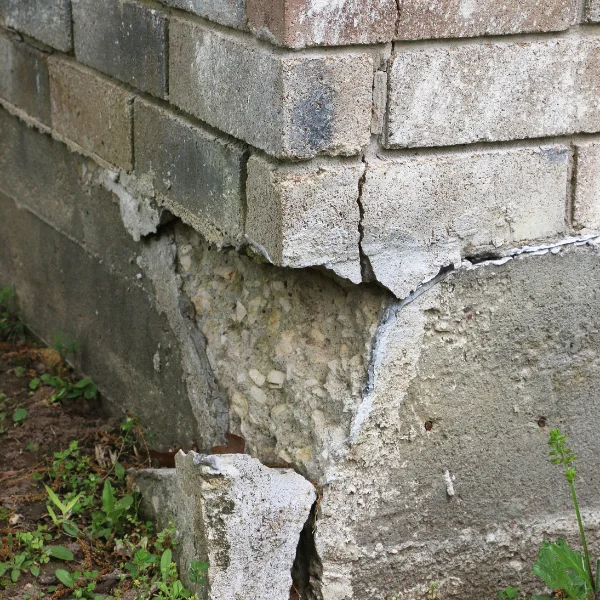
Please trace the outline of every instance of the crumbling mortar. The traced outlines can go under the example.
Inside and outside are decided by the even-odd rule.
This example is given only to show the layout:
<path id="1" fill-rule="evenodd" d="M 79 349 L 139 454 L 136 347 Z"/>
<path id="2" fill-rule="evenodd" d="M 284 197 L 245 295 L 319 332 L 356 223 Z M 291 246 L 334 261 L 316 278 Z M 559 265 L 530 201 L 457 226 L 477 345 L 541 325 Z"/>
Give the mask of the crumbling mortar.
<path id="1" fill-rule="evenodd" d="M 569 175 L 567 179 L 567 189 L 565 215 L 565 227 L 567 231 L 576 231 L 575 218 L 575 197 L 577 189 L 578 165 L 578 153 L 573 144 L 571 144 L 569 154 Z"/>
<path id="2" fill-rule="evenodd" d="M 359 212 L 359 221 L 358 225 L 359 237 L 359 256 L 362 281 L 365 283 L 376 281 L 375 275 L 372 268 L 369 258 L 363 249 L 362 244 L 364 237 L 364 227 L 363 223 L 364 217 L 364 207 L 362 203 L 362 197 L 363 189 L 366 179 L 368 165 L 364 152 L 360 159 L 364 166 L 363 172 L 358 182 L 358 190 L 357 201 Z"/>

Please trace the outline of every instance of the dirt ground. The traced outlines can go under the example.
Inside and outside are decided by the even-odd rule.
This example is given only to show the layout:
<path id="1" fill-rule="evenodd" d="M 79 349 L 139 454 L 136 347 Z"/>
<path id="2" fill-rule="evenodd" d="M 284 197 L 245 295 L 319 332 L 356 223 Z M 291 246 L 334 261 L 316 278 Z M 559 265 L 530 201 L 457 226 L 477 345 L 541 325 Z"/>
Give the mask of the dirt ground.
<path id="1" fill-rule="evenodd" d="M 69 562 L 69 570 L 92 571 L 94 576 L 87 578 L 86 584 L 93 580 L 93 592 L 78 591 L 77 583 L 71 590 L 60 583 L 55 574 L 56 568 L 65 568 L 65 562 L 53 559 L 39 564 L 39 574 L 36 578 L 29 569 L 23 569 L 15 583 L 12 579 L 10 567 L 0 578 L 0 598 L 15 600 L 44 597 L 51 598 L 122 598 L 137 598 L 121 568 L 127 552 L 116 550 L 114 541 L 69 535 L 52 523 L 47 507 L 49 500 L 45 484 L 59 495 L 66 494 L 67 473 L 57 472 L 57 454 L 66 449 L 77 439 L 77 460 L 67 464 L 67 468 L 78 470 L 77 477 L 85 477 L 94 472 L 99 480 L 110 479 L 122 494 L 128 491 L 127 477 L 114 477 L 114 466 L 117 461 L 123 468 L 148 466 L 150 459 L 138 425 L 124 437 L 119 428 L 119 423 L 103 414 L 98 398 L 55 398 L 57 389 L 40 381 L 43 375 L 58 376 L 73 386 L 82 380 L 73 373 L 56 350 L 41 347 L 31 339 L 23 338 L 14 343 L 0 342 L 0 565 L 8 564 L 19 548 L 10 549 L 18 533 L 36 531 L 41 525 L 51 545 L 62 546 L 72 552 L 73 560 Z M 90 514 L 83 509 L 77 517 L 77 524 L 83 529 L 90 524 Z M 133 525 L 127 533 L 134 539 L 142 534 Z M 101 493 L 100 486 L 92 495 Z"/>

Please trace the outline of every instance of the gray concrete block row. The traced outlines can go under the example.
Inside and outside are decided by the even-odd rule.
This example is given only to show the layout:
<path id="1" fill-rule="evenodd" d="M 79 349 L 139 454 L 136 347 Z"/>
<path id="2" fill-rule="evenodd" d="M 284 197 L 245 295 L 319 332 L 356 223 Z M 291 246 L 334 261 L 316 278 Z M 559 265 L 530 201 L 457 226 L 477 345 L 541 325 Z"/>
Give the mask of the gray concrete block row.
<path id="1" fill-rule="evenodd" d="M 19 40 L 17 36 L 0 30 L 0 93 L 0 97 L 19 108 L 32 117 L 46 125 L 50 125 L 50 92 L 48 67 L 46 54 Z"/>
<path id="2" fill-rule="evenodd" d="M 170 101 L 178 107 L 227 133 L 279 158 L 309 158 L 319 154 L 355 155 L 369 142 L 372 98 L 373 62 L 370 54 L 353 52 L 320 56 L 292 53 L 276 53 L 270 48 L 254 42 L 250 37 L 230 35 L 187 19 L 173 18 L 170 27 Z"/>
<path id="3" fill-rule="evenodd" d="M 600 36 L 547 39 L 543 41 L 520 41 L 444 45 L 414 49 L 404 46 L 397 47 L 388 70 L 389 89 L 386 144 L 389 148 L 457 145 L 481 141 L 491 142 L 600 131 L 600 112 L 597 98 L 600 87 Z"/>
<path id="4" fill-rule="evenodd" d="M 454 38 L 534 32 L 564 31 L 577 20 L 577 2 L 573 0 L 536 0 L 525 3 L 514 0 L 502 3 L 492 0 L 477 0 L 466 4 L 460 0 L 417 0 L 403 4 L 399 12 L 395 0 L 344 0 L 332 3 L 309 0 L 158 0 L 167 7 L 184 10 L 219 24 L 242 30 L 250 30 L 258 37 L 280 46 L 295 48 L 357 44 L 370 44 L 399 40 Z M 0 0 L 0 14 L 9 26 L 60 50 L 69 51 L 72 47 L 71 16 L 71 0 Z M 145 36 L 146 49 L 152 46 L 154 33 L 145 26 L 139 27 L 131 18 L 141 7 L 128 0 L 113 0 L 102 2 L 74 0 L 76 31 L 89 33 L 96 29 L 108 33 L 112 24 L 118 38 L 117 49 L 126 50 L 128 38 L 137 35 Z M 132 56 L 121 59 L 112 48 L 104 59 L 123 73 L 137 59 Z M 584 21 L 598 23 L 600 12 L 599 0 L 587 0 Z M 103 12 L 104 19 L 95 20 Z"/>
<path id="5" fill-rule="evenodd" d="M 0 16 L 7 26 L 59 50 L 69 52 L 72 48 L 71 0 L 0 0 Z"/>

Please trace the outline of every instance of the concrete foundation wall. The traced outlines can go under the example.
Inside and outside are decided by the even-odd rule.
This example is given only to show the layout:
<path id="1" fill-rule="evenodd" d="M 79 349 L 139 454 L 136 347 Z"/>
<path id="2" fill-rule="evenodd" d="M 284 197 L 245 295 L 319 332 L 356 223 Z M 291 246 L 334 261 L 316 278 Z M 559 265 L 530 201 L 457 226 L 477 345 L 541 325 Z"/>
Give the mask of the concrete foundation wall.
<path id="1" fill-rule="evenodd" d="M 196 444 L 202 453 L 224 442 L 227 431 L 244 437 L 251 459 L 287 467 L 317 489 L 318 504 L 288 514 L 286 530 L 299 547 L 291 569 L 288 538 L 284 559 L 259 567 L 245 556 L 244 568 L 270 568 L 284 590 L 291 574 L 302 599 L 321 600 L 417 599 L 436 581 L 441 598 L 487 598 L 509 583 L 537 589 L 529 570 L 541 538 L 575 533 L 567 496 L 545 458 L 547 427 L 559 426 L 570 435 L 581 462 L 581 498 L 592 524 L 600 511 L 596 486 L 600 304 L 600 204 L 599 5 L 581 0 L 472 1 L 294 0 L 0 0 L 0 283 L 14 285 L 25 320 L 46 340 L 59 330 L 79 342 L 78 367 L 96 381 L 112 409 L 138 413 L 156 449 Z M 227 598 L 216 570 L 206 593 L 215 600 Z M 236 589 L 246 600 L 280 600 L 251 587 Z M 256 468 L 257 498 L 267 498 L 261 486 L 273 473 Z M 225 505 L 212 490 L 215 510 L 227 521 Z M 182 526 L 186 547 L 195 548 L 195 535 Z M 194 485 L 222 485 L 191 475 Z"/>

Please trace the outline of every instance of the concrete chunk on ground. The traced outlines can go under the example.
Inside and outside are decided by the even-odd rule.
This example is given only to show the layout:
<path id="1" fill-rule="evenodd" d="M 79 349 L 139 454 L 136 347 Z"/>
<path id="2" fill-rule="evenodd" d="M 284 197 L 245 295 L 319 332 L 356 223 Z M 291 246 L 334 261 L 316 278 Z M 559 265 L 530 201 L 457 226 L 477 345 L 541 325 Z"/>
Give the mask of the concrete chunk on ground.
<path id="1" fill-rule="evenodd" d="M 144 497 L 143 505 L 145 512 L 163 524 L 172 518 L 180 538 L 180 567 L 182 576 L 186 577 L 191 561 L 198 560 L 209 562 L 207 600 L 288 600 L 292 582 L 291 573 L 301 532 L 317 497 L 313 485 L 292 469 L 270 469 L 256 459 L 244 454 L 204 455 L 193 452 L 186 454 L 180 451 L 176 456 L 176 470 L 143 470 L 135 475 L 136 483 Z"/>

